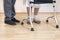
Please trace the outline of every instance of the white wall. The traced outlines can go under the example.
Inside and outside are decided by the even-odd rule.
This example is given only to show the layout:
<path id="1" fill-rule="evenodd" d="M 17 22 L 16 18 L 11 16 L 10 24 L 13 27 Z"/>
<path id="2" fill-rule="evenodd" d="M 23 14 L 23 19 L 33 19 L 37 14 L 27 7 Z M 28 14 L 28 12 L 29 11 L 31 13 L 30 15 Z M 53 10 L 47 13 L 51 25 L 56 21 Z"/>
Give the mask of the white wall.
<path id="1" fill-rule="evenodd" d="M 23 0 L 16 0 L 16 6 L 15 4 L 16 12 L 26 12 L 26 8 L 27 7 L 23 6 Z M 53 9 L 51 3 L 50 5 L 46 4 L 47 5 L 42 4 L 44 5 L 41 5 L 40 10 L 40 12 L 53 12 Z M 0 0 L 0 12 L 1 12 L 5 11 L 3 9 L 3 0 Z M 60 12 L 60 0 L 57 0 L 57 12 Z"/>

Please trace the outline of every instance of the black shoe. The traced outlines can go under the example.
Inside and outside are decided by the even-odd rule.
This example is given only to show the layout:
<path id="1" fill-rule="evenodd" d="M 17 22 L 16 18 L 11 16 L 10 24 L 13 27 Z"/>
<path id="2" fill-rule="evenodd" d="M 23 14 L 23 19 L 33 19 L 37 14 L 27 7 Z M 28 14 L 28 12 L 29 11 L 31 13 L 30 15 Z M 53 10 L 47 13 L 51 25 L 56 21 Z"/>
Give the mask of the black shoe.
<path id="1" fill-rule="evenodd" d="M 20 23 L 20 21 L 14 18 L 11 20 L 18 23 Z"/>
<path id="2" fill-rule="evenodd" d="M 16 23 L 14 21 L 10 20 L 4 22 L 7 24 L 12 25 L 16 25 Z"/>

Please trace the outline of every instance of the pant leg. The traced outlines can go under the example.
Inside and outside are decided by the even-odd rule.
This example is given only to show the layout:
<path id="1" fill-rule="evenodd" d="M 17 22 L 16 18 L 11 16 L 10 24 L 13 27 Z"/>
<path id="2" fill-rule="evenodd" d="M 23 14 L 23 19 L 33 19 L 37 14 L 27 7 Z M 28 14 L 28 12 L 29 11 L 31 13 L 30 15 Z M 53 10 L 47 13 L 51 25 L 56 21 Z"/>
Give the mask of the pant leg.
<path id="1" fill-rule="evenodd" d="M 11 14 L 13 13 L 12 8 L 12 4 L 13 6 L 12 0 L 4 0 L 4 8 L 5 16 L 5 20 L 11 20 L 13 15 Z"/>
<path id="2" fill-rule="evenodd" d="M 14 5 L 15 5 L 16 0 L 12 0 L 12 13 L 13 11 L 12 15 L 13 19 L 15 15 L 16 14 Z"/>

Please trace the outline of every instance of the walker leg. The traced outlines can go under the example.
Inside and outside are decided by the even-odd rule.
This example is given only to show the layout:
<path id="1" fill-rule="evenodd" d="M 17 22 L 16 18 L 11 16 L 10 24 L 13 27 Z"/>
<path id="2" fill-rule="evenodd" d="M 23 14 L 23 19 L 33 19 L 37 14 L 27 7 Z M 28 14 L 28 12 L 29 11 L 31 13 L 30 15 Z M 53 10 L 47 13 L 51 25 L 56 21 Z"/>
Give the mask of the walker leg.
<path id="1" fill-rule="evenodd" d="M 32 22 L 32 7 L 30 6 L 29 14 L 30 20 L 31 27 L 31 31 L 35 31 L 34 30 Z"/>
<path id="2" fill-rule="evenodd" d="M 56 24 L 56 28 L 60 28 L 59 27 L 56 15 L 56 2 L 57 1 L 53 0 L 53 2 L 54 14 L 53 16 L 47 18 L 46 22 L 48 23 L 48 19 L 51 18 L 55 20 Z"/>

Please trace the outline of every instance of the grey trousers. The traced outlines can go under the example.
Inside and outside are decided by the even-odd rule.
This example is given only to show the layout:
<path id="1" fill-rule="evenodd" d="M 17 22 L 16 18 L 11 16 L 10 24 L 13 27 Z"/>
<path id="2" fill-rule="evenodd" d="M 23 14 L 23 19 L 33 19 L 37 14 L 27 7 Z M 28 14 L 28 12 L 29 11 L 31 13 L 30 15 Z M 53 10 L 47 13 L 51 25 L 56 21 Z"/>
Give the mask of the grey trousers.
<path id="1" fill-rule="evenodd" d="M 15 8 L 14 7 L 16 0 L 4 0 L 4 8 L 5 18 L 6 22 L 8 20 L 12 20 L 10 19 L 14 18 L 15 14 Z"/>

